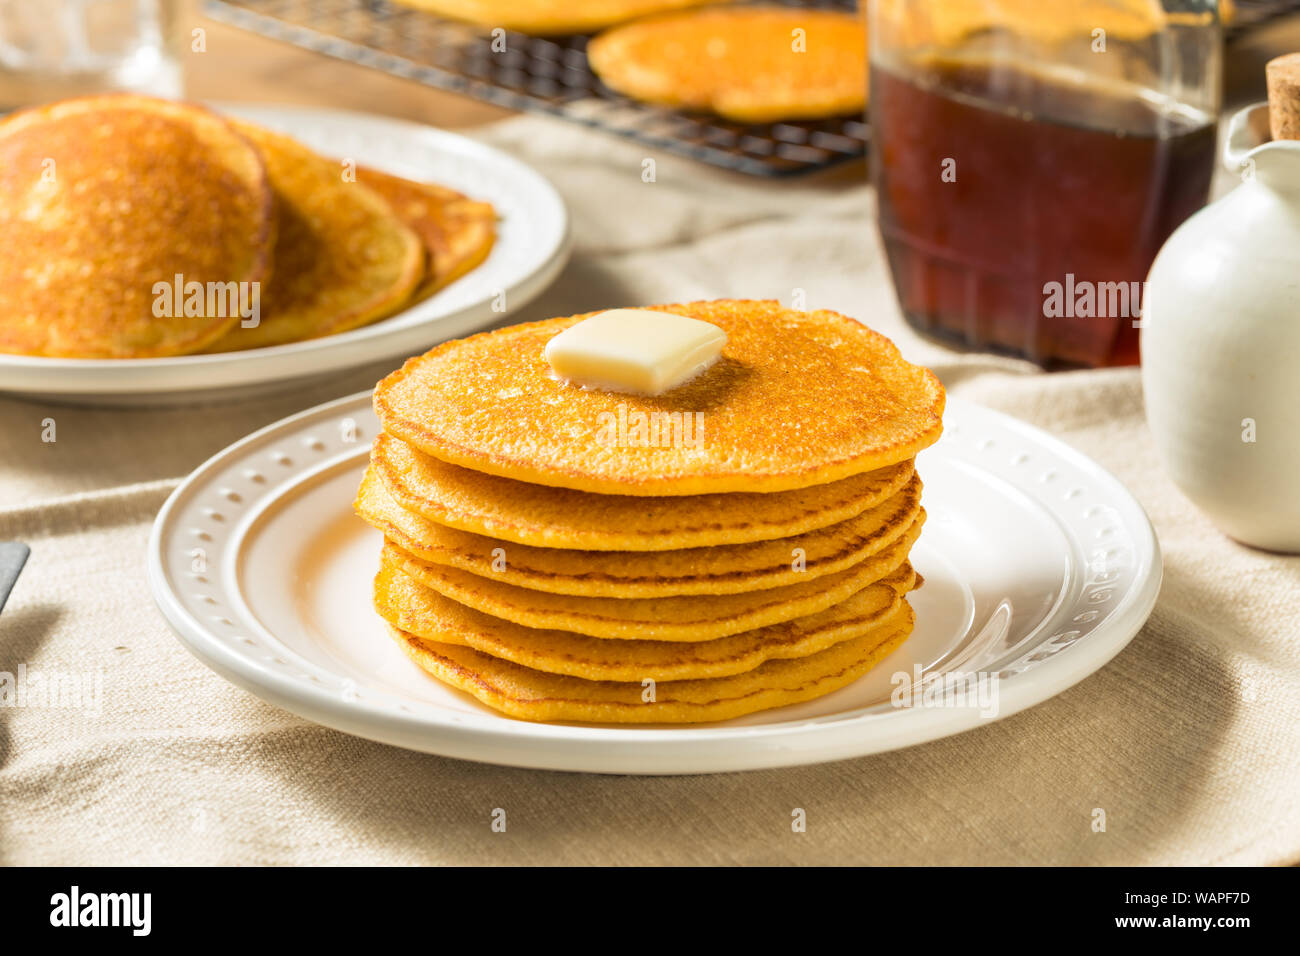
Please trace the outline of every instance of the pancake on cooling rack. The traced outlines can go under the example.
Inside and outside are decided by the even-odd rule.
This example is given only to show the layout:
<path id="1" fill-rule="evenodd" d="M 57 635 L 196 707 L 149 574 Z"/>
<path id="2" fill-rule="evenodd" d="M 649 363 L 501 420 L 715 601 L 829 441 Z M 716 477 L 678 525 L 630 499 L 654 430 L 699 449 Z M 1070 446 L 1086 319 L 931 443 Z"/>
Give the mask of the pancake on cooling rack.
<path id="1" fill-rule="evenodd" d="M 273 346 L 347 331 L 394 314 L 434 294 L 482 264 L 495 244 L 496 213 L 492 206 L 435 183 L 420 182 L 323 157 L 289 137 L 241 120 L 230 121 L 198 106 L 126 93 L 67 100 L 0 119 L 0 343 L 0 352 L 72 358 L 152 358 Z"/>
<path id="2" fill-rule="evenodd" d="M 588 43 L 589 64 L 608 87 L 634 99 L 666 106 L 708 111 L 738 122 L 753 123 L 859 114 L 864 110 L 867 85 L 866 33 L 862 18 L 854 13 L 797 8 L 744 6 L 732 8 L 705 8 L 665 14 L 611 28 Z"/>
<path id="3" fill-rule="evenodd" d="M 373 604 L 402 648 L 424 671 L 499 711 L 521 719 L 616 723 L 683 723 L 718 720 L 820 697 L 852 682 L 903 643 L 916 620 L 906 595 L 921 582 L 909 558 L 926 518 L 914 457 L 939 438 L 945 393 L 931 372 L 905 362 L 887 339 L 836 313 L 787 310 L 775 302 L 719 300 L 594 313 L 509 327 L 437 346 L 378 383 L 373 400 L 381 425 L 356 502 L 357 513 L 385 536 Z"/>
<path id="4" fill-rule="evenodd" d="M 731 0 L 397 0 L 403 5 L 489 28 L 497 27 L 529 34 L 543 36 L 589 32 L 649 14 L 699 5 L 703 3 L 725 3 Z"/>

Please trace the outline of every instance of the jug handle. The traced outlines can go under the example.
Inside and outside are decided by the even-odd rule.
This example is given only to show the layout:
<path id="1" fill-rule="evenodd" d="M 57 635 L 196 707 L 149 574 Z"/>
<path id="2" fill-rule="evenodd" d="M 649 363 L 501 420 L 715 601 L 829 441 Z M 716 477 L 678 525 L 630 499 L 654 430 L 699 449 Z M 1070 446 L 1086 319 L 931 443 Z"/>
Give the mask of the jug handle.
<path id="1" fill-rule="evenodd" d="M 1251 153 L 1260 146 L 1269 141 L 1268 128 L 1268 102 L 1260 102 L 1238 110 L 1230 119 L 1222 154 L 1223 165 L 1232 173 L 1239 174 L 1248 163 Z"/>

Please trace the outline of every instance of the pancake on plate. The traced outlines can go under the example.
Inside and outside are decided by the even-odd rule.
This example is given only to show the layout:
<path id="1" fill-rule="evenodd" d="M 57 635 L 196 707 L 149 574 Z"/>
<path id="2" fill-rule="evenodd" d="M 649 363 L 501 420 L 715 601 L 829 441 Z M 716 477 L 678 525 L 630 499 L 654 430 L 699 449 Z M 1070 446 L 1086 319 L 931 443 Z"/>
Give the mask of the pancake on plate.
<path id="1" fill-rule="evenodd" d="M 420 237 L 427 251 L 427 271 L 425 277 L 407 302 L 408 306 L 429 296 L 470 272 L 487 258 L 495 241 L 496 213 L 492 204 L 474 200 L 445 186 L 415 181 L 367 168 L 357 170 L 359 181 L 382 196 L 401 220 Z"/>
<path id="2" fill-rule="evenodd" d="M 785 538 L 834 525 L 876 507 L 907 486 L 915 473 L 911 460 L 871 472 L 788 492 L 711 494 L 655 498 L 590 493 L 503 478 L 439 461 L 418 451 L 392 435 L 381 433 L 374 441 L 370 465 L 390 496 L 406 511 L 433 523 L 498 539 L 541 547 L 627 552 L 672 550 Z"/>
<path id="3" fill-rule="evenodd" d="M 709 111 L 744 124 L 861 113 L 865 107 L 867 83 L 867 54 L 864 21 L 855 13 L 782 7 L 744 7 L 686 10 L 614 27 L 591 40 L 587 52 L 591 68 L 607 86 L 634 99 L 667 106 Z"/>
<path id="4" fill-rule="evenodd" d="M 489 28 L 501 28 L 540 36 L 590 32 L 617 23 L 652 13 L 683 8 L 711 2 L 724 3 L 731 0 L 396 0 L 401 4 Z"/>
<path id="5" fill-rule="evenodd" d="M 382 561 L 451 599 L 501 619 L 536 628 L 572 631 L 606 639 L 676 641 L 708 640 L 817 613 L 889 575 L 902 566 L 924 523 L 924 510 L 907 532 L 890 546 L 844 570 L 808 580 L 763 590 L 721 595 L 682 595 L 652 598 L 613 598 L 576 596 L 531 590 L 443 565 L 427 563 L 403 551 L 390 541 L 385 547 Z"/>
<path id="6" fill-rule="evenodd" d="M 409 361 L 377 385 L 373 402 L 383 429 L 432 457 L 474 470 L 526 482 L 610 495 L 675 496 L 725 492 L 772 492 L 804 488 L 907 462 L 940 436 L 944 393 L 933 373 L 904 361 L 891 341 L 857 322 L 833 312 L 788 310 L 775 301 L 718 300 L 649 307 L 712 323 L 729 337 L 721 359 L 706 373 L 665 395 L 651 397 L 576 387 L 553 376 L 542 351 L 551 337 L 588 317 L 581 315 L 507 327 L 445 344 Z M 631 440 L 634 423 L 653 420 L 678 431 L 680 440 L 639 443 Z"/>
<path id="7" fill-rule="evenodd" d="M 776 540 L 673 550 L 620 553 L 615 561 L 607 551 L 590 551 L 523 545 L 447 527 L 400 507 L 371 468 L 364 479 L 356 503 L 356 512 L 405 552 L 428 563 L 443 564 L 519 587 L 575 596 L 632 597 L 738 593 L 776 587 L 844 570 L 892 543 L 908 531 L 920 514 L 921 481 L 915 477 L 902 491 L 858 515 L 828 527 Z"/>
<path id="8" fill-rule="evenodd" d="M 341 163 L 323 158 L 290 137 L 239 120 L 234 124 L 262 153 L 277 200 L 278 231 L 274 251 L 275 270 L 261 297 L 261 321 L 253 327 L 236 326 L 208 350 L 227 351 L 278 345 L 353 329 L 389 315 L 404 305 L 424 278 L 426 253 L 420 238 L 406 226 L 380 195 L 361 182 L 347 181 Z"/>
<path id="9" fill-rule="evenodd" d="M 274 224 L 272 193 L 260 153 L 225 120 L 196 105 L 124 94 L 73 99 L 14 113 L 0 123 L 0 351 L 40 356 L 91 358 L 143 358 L 187 354 L 207 347 L 240 321 L 239 307 L 206 309 L 209 289 L 220 287 L 221 295 L 263 281 L 270 267 Z M 188 309 L 172 295 L 177 277 L 204 290 L 204 309 Z M 161 282 L 169 297 L 160 298 Z"/>
<path id="10" fill-rule="evenodd" d="M 531 628 L 488 615 L 451 600 L 389 565 L 382 567 L 374 583 L 375 610 L 391 625 L 423 640 L 463 646 L 537 670 L 595 680 L 631 681 L 693 679 L 726 676 L 754 669 L 767 660 L 802 657 L 860 635 L 902 614 L 903 597 L 914 584 L 917 576 L 906 563 L 892 574 L 822 612 L 708 641 L 688 642 L 609 640 L 572 632 Z"/>
<path id="11" fill-rule="evenodd" d="M 750 671 L 725 677 L 696 680 L 676 680 L 653 683 L 597 681 L 539 671 L 465 647 L 422 640 L 400 630 L 389 629 L 404 651 L 421 667 L 439 679 L 476 697 L 483 703 L 510 716 L 530 720 L 623 723 L 690 723 L 721 720 L 821 697 L 856 680 L 902 643 L 910 632 L 915 617 L 910 606 L 903 601 L 902 621 L 886 623 L 864 634 L 805 657 L 769 660 Z"/>

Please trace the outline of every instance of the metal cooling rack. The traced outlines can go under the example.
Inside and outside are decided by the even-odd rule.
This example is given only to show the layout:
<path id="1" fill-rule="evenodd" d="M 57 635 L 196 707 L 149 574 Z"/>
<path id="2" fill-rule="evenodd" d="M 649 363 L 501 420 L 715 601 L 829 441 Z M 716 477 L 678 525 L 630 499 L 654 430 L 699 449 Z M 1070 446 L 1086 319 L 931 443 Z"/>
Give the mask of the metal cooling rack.
<path id="1" fill-rule="evenodd" d="M 766 124 L 746 124 L 639 103 L 605 88 L 590 70 L 586 56 L 587 36 L 540 38 L 508 31 L 505 53 L 491 53 L 489 31 L 381 0 L 207 0 L 203 11 L 214 19 L 312 50 L 513 109 L 552 114 L 615 133 L 659 149 L 750 174 L 780 177 L 819 170 L 865 154 L 870 129 L 862 119 L 854 117 Z M 854 0 L 823 0 L 802 6 L 853 10 Z"/>
<path id="2" fill-rule="evenodd" d="M 866 154 L 869 126 L 860 118 L 745 124 L 643 104 L 608 90 L 588 68 L 585 36 L 542 38 L 508 32 L 505 53 L 491 53 L 489 31 L 382 0 L 205 0 L 204 12 L 214 19 L 318 52 L 510 108 L 556 115 L 633 139 L 649 146 L 741 172 L 765 176 L 785 176 L 816 171 Z M 1237 19 L 1227 32 L 1231 36 L 1300 9 L 1300 0 L 1237 0 Z M 855 0 L 777 0 L 796 6 L 854 10 Z"/>

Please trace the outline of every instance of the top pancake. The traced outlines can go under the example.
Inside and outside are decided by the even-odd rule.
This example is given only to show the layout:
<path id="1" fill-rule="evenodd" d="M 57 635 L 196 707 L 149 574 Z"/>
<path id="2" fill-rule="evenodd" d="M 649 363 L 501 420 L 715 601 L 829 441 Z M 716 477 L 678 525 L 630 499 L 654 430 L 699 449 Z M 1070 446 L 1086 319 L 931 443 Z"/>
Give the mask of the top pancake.
<path id="1" fill-rule="evenodd" d="M 261 282 L 269 264 L 273 234 L 273 200 L 262 159 L 252 145 L 221 118 L 198 106 L 119 93 L 70 100 L 16 113 L 0 121 L 0 231 L 5 251 L 0 256 L 0 351 L 47 356 L 98 358 L 133 358 L 177 355 L 200 350 L 240 320 L 238 309 L 221 309 L 222 315 L 185 315 L 184 302 L 156 311 L 155 283 L 172 284 L 178 274 L 189 284 Z"/>
<path id="2" fill-rule="evenodd" d="M 424 244 L 429 258 L 426 276 L 406 305 L 425 298 L 473 270 L 486 259 L 495 241 L 496 213 L 491 204 L 474 200 L 445 186 L 414 181 L 369 169 L 358 169 L 358 180 L 383 197 L 401 220 L 418 235 Z"/>
<path id="3" fill-rule="evenodd" d="M 720 300 L 650 307 L 715 323 L 729 338 L 719 361 L 699 377 L 661 396 L 649 397 L 583 389 L 553 377 L 542 350 L 550 338 L 588 316 L 582 315 L 508 327 L 445 344 L 409 361 L 377 385 L 373 403 L 384 429 L 431 456 L 478 471 L 542 485 L 617 495 L 675 496 L 725 492 L 774 492 L 823 484 L 906 461 L 939 438 L 945 393 L 933 373 L 904 361 L 892 341 L 833 311 L 790 311 L 774 301 Z M 627 447 L 637 440 L 631 422 L 672 414 L 701 426 L 676 447 Z M 671 444 L 666 427 L 658 445 Z"/>
<path id="4" fill-rule="evenodd" d="M 248 329 L 237 324 L 211 348 L 212 352 L 270 346 L 342 332 L 389 315 L 405 303 L 424 276 L 425 249 L 418 236 L 401 221 L 383 198 L 361 182 L 345 181 L 341 164 L 323 158 L 289 137 L 237 120 L 235 125 L 262 153 L 277 200 L 278 233 L 274 251 L 274 274 L 261 296 L 261 323 Z"/>
<path id="5" fill-rule="evenodd" d="M 488 27 L 497 27 L 535 35 L 551 35 L 589 32 L 617 23 L 656 12 L 683 8 L 707 2 L 729 2 L 729 0 L 582 0 L 578 2 L 571 0 L 399 0 L 401 4 Z"/>
<path id="6" fill-rule="evenodd" d="M 669 106 L 708 110 L 739 122 L 752 123 L 801 118 L 806 119 L 861 112 L 865 105 L 867 82 L 866 36 L 863 22 L 856 13 L 773 7 L 741 7 L 672 13 L 616 27 L 592 40 L 587 50 L 591 67 L 609 87 L 636 99 Z"/>

